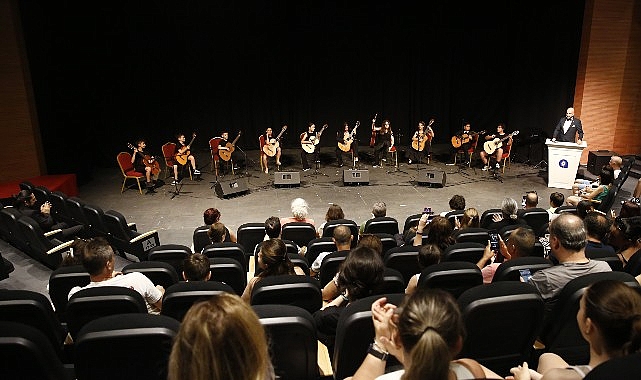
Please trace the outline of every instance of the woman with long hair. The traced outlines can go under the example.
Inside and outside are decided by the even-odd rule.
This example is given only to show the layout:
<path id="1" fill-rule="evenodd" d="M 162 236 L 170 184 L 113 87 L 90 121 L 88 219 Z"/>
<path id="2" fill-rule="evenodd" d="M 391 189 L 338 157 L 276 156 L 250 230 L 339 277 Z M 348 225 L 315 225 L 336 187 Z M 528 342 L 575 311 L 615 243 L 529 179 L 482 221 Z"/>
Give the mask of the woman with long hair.
<path id="1" fill-rule="evenodd" d="M 614 178 L 613 172 L 611 168 L 607 165 L 603 167 L 599 175 L 599 186 L 594 189 L 587 189 L 581 192 L 577 195 L 568 196 L 566 201 L 568 205 L 575 206 L 582 200 L 587 200 L 602 201 L 608 195 L 611 190 L 612 185 Z"/>
<path id="2" fill-rule="evenodd" d="M 540 357 L 537 371 L 528 370 L 527 363 L 511 369 L 515 380 L 542 379 L 583 379 L 593 368 L 610 359 L 636 352 L 641 348 L 641 295 L 634 289 L 619 281 L 605 280 L 590 285 L 584 293 L 580 301 L 580 307 L 576 317 L 579 329 L 584 339 L 590 344 L 590 359 L 588 365 L 570 365 L 557 355 L 552 353 L 545 353 Z"/>
<path id="3" fill-rule="evenodd" d="M 611 225 L 610 232 L 609 244 L 615 248 L 617 254 L 623 265 L 623 270 L 626 272 L 636 276 L 641 274 L 641 217 L 637 217 L 625 218 L 617 217 Z"/>

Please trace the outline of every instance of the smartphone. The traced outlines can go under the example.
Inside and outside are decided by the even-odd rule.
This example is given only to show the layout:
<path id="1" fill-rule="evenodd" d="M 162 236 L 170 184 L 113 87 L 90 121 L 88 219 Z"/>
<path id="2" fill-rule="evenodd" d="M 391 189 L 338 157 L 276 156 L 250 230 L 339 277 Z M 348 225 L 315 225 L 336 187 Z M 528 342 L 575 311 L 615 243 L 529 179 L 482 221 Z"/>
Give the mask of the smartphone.
<path id="1" fill-rule="evenodd" d="M 519 272 L 520 272 L 520 276 L 523 282 L 529 282 L 532 276 L 530 269 L 520 269 Z"/>
<path id="2" fill-rule="evenodd" d="M 433 214 L 432 208 L 430 207 L 425 207 L 423 211 L 423 215 L 424 214 L 430 215 Z"/>
<path id="3" fill-rule="evenodd" d="M 522 207 L 525 207 L 526 203 L 526 199 L 527 197 L 525 194 L 522 198 Z"/>
<path id="4" fill-rule="evenodd" d="M 490 234 L 489 232 L 490 244 L 490 248 L 493 252 L 498 253 L 499 251 L 499 238 L 498 233 L 491 232 Z"/>

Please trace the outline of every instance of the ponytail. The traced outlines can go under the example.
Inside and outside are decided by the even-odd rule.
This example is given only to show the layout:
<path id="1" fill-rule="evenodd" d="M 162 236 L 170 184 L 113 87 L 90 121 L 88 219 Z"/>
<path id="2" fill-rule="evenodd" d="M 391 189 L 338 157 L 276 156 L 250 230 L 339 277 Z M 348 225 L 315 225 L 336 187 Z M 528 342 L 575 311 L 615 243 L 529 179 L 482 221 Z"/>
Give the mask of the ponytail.
<path id="1" fill-rule="evenodd" d="M 629 341 L 625 344 L 623 348 L 623 352 L 625 355 L 633 353 L 640 351 L 641 347 L 641 314 L 635 314 L 631 319 L 631 326 L 630 337 Z"/>
<path id="2" fill-rule="evenodd" d="M 438 332 L 438 331 L 430 326 L 426 328 L 410 352 L 410 358 L 409 365 L 406 369 L 401 379 L 448 379 L 450 362 L 452 359 L 452 354 L 448 345 Z"/>

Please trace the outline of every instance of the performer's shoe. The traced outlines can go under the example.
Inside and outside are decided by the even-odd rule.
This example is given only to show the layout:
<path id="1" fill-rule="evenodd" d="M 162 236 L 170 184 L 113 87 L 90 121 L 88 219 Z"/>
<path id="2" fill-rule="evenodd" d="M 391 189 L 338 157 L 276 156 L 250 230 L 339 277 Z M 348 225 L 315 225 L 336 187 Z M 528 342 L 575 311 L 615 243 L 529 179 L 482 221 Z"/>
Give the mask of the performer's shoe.
<path id="1" fill-rule="evenodd" d="M 176 185 L 180 183 L 180 182 L 181 181 L 174 179 L 171 184 L 172 185 Z"/>
<path id="2" fill-rule="evenodd" d="M 276 162 L 276 163 L 277 166 L 281 166 L 282 165 L 281 162 Z"/>
<path id="3" fill-rule="evenodd" d="M 483 171 L 487 171 L 489 168 L 489 166 L 488 165 L 484 165 L 482 169 Z"/>
<path id="4" fill-rule="evenodd" d="M 200 175 L 201 173 L 198 169 L 194 169 L 193 172 L 194 175 Z"/>
<path id="5" fill-rule="evenodd" d="M 500 169 L 501 166 L 500 163 L 497 162 L 495 167 L 497 168 L 495 169 Z"/>
<path id="6" fill-rule="evenodd" d="M 304 168 L 303 171 L 307 171 L 311 170 L 311 168 Z"/>

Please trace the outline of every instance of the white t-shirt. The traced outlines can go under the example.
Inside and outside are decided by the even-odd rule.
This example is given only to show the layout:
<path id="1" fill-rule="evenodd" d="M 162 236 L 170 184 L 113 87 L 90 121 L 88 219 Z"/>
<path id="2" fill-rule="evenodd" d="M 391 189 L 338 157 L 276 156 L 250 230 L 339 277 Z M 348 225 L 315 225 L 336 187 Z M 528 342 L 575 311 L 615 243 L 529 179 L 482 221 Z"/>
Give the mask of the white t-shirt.
<path id="1" fill-rule="evenodd" d="M 161 291 L 157 289 L 151 281 L 144 274 L 137 272 L 133 272 L 123 275 L 119 275 L 107 280 L 96 282 L 91 282 L 84 287 L 75 287 L 70 290 L 68 297 L 69 298 L 78 291 L 85 289 L 104 286 L 115 286 L 126 287 L 134 290 L 141 294 L 147 306 L 148 313 L 153 314 L 159 314 L 160 311 L 155 307 L 153 305 L 161 299 L 163 295 Z"/>

